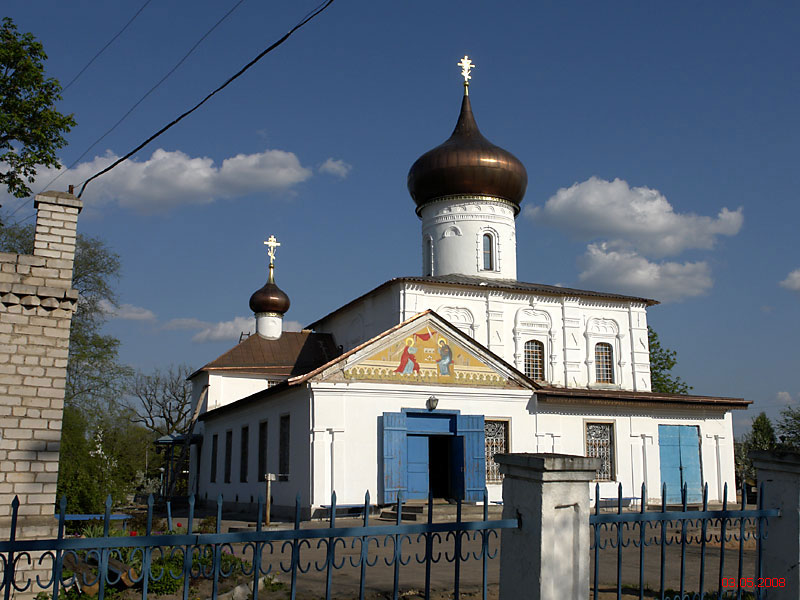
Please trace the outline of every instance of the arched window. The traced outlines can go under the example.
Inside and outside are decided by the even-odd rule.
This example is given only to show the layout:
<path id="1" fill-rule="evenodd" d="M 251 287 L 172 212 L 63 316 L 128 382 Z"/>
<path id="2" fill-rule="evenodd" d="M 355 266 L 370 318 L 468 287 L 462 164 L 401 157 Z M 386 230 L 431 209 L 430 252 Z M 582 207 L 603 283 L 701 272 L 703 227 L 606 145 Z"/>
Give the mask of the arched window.
<path id="1" fill-rule="evenodd" d="M 596 343 L 595 350 L 596 383 L 605 383 L 614 384 L 613 359 L 613 353 L 612 346 L 606 342 Z"/>
<path id="2" fill-rule="evenodd" d="M 542 342 L 535 340 L 530 340 L 525 342 L 524 349 L 524 371 L 526 375 L 532 379 L 539 381 L 544 380 L 544 346 Z"/>
<path id="3" fill-rule="evenodd" d="M 494 255 L 493 238 L 489 233 L 483 235 L 483 270 L 490 271 L 495 270 L 494 259 Z"/>
<path id="4" fill-rule="evenodd" d="M 430 236 L 425 239 L 423 251 L 423 276 L 429 276 L 433 275 L 433 264 L 432 260 L 433 250 L 433 240 Z"/>

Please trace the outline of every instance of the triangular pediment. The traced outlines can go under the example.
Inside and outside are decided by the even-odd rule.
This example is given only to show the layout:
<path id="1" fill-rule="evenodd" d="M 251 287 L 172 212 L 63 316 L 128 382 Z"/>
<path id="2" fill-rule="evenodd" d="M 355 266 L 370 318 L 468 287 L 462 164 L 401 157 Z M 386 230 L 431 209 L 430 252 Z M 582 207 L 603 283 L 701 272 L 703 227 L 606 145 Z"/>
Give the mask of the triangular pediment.
<path id="1" fill-rule="evenodd" d="M 387 331 L 343 356 L 341 360 L 320 373 L 321 379 L 331 381 L 372 382 L 411 384 L 432 384 L 474 387 L 513 388 L 521 387 L 535 389 L 533 382 L 500 358 L 447 322 L 432 311 L 426 311 Z"/>

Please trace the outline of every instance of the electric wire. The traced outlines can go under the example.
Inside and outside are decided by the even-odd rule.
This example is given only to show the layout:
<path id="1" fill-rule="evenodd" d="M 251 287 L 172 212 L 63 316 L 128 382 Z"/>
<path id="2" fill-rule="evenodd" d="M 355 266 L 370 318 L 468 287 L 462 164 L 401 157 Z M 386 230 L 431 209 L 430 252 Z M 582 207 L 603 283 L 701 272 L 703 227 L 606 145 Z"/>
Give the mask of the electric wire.
<path id="1" fill-rule="evenodd" d="M 71 86 L 112 43 L 127 29 L 152 0 L 146 0 L 144 3 L 125 25 L 105 44 L 73 78 L 63 89 L 64 93 Z"/>
<path id="2" fill-rule="evenodd" d="M 332 4 L 334 0 L 324 0 L 321 4 L 307 13 L 302 19 L 283 36 L 264 50 L 221 85 L 211 92 L 197 104 L 163 127 L 158 131 L 125 155 L 107 167 L 82 182 L 81 188 L 77 197 L 80 198 L 85 190 L 88 183 L 111 170 L 132 156 L 141 149 L 199 108 L 215 95 L 221 91 L 238 78 L 269 53 L 284 43 L 291 35 L 320 14 Z"/>
<path id="3" fill-rule="evenodd" d="M 167 80 L 186 60 L 207 37 L 235 11 L 245 0 L 238 0 L 238 2 L 231 8 L 209 29 L 205 32 L 170 70 L 138 100 L 104 133 L 98 138 L 65 169 L 61 170 L 57 175 L 44 186 L 39 193 L 47 189 L 63 175 L 75 166 L 98 144 L 116 129 L 143 101 Z M 24 203 L 9 215 L 13 216 Z"/>

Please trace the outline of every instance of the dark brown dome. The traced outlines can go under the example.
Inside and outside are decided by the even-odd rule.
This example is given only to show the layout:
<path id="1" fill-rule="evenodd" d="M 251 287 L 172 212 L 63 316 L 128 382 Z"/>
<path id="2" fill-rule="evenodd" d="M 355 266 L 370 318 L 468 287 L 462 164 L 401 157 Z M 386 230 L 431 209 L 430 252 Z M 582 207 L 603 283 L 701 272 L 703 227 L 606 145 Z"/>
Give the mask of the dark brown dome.
<path id="1" fill-rule="evenodd" d="M 267 312 L 283 314 L 287 312 L 290 306 L 290 300 L 287 294 L 284 292 L 274 283 L 273 272 L 271 267 L 269 281 L 251 296 L 249 303 L 250 309 L 255 313 L 263 313 Z"/>
<path id="2" fill-rule="evenodd" d="M 527 186 L 527 174 L 524 166 L 513 154 L 489 142 L 480 132 L 473 116 L 469 96 L 465 94 L 457 124 L 453 133 L 447 141 L 422 155 L 412 166 L 408 175 L 408 189 L 417 206 L 418 215 L 424 205 L 434 200 L 448 196 L 461 195 L 481 195 L 501 198 L 513 203 L 517 214 Z"/>

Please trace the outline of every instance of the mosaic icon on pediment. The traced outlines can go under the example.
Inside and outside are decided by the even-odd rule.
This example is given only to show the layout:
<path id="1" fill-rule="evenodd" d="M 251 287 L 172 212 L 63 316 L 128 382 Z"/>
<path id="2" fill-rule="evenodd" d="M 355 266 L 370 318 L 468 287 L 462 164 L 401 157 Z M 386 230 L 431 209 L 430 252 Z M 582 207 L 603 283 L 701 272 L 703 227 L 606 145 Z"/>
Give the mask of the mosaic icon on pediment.
<path id="1" fill-rule="evenodd" d="M 458 385 L 504 387 L 509 384 L 508 378 L 431 325 L 424 325 L 409 335 L 400 336 L 393 342 L 346 369 L 344 373 L 348 380 L 367 380 L 393 382 L 453 384 Z"/>

